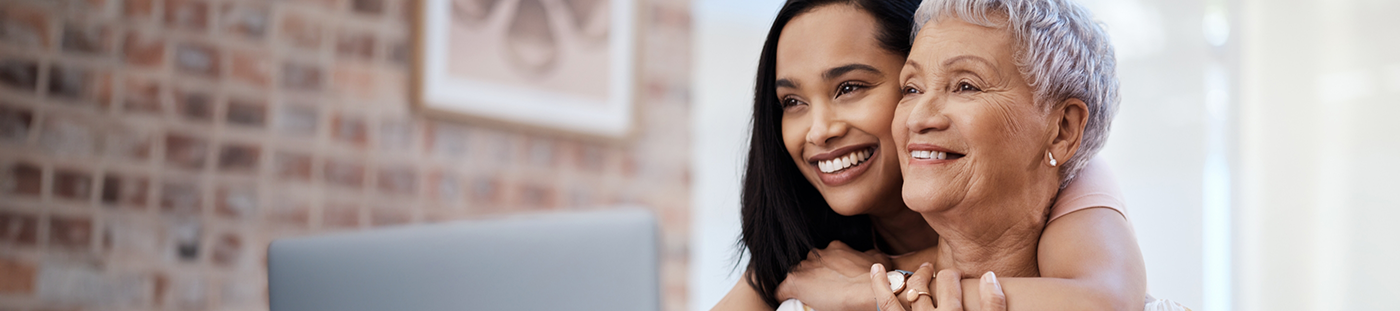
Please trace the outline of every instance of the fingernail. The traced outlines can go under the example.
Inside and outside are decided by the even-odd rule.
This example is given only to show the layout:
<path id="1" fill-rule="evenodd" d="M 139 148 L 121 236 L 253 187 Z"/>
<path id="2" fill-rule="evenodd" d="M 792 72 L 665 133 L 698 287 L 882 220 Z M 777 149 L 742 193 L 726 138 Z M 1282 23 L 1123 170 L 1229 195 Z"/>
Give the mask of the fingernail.
<path id="1" fill-rule="evenodd" d="M 930 267 L 931 265 L 931 263 L 927 262 L 921 264 L 920 268 Z"/>
<path id="2" fill-rule="evenodd" d="M 871 276 L 874 277 L 878 274 L 878 271 L 881 266 L 882 265 L 878 263 L 871 265 Z"/>
<path id="3" fill-rule="evenodd" d="M 995 272 L 989 271 L 983 275 L 981 279 L 983 283 L 993 284 L 996 283 L 996 277 L 994 273 Z"/>

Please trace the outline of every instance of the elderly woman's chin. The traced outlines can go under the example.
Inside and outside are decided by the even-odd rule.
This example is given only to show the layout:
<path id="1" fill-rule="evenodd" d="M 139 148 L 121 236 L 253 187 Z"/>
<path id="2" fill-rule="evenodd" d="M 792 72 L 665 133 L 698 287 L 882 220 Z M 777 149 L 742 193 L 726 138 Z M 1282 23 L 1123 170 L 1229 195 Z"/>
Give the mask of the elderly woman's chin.
<path id="1" fill-rule="evenodd" d="M 902 193 L 902 197 L 908 208 L 922 214 L 940 212 L 954 205 L 957 197 L 962 195 L 953 191 L 962 188 L 946 180 L 942 180 L 928 176 L 919 176 L 915 177 L 905 176 Z"/>

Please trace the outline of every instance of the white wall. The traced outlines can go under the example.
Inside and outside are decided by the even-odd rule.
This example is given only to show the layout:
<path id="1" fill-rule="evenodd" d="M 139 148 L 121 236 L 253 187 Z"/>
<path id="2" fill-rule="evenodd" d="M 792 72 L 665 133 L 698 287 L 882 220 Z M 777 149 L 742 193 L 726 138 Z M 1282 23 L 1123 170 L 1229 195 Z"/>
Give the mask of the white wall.
<path id="1" fill-rule="evenodd" d="M 1400 197 L 1400 164 L 1395 161 L 1400 151 L 1400 123 L 1394 120 L 1400 113 L 1400 22 L 1400 1 L 1352 0 L 1243 0 L 1245 37 L 1242 52 L 1240 183 L 1237 261 L 1238 310 L 1399 310 L 1400 276 L 1400 225 Z"/>
<path id="2" fill-rule="evenodd" d="M 1107 144 L 1101 154 L 1112 165 L 1127 199 L 1129 216 L 1135 229 L 1146 261 L 1150 294 L 1182 303 L 1196 310 L 1215 310 L 1205 307 L 1205 222 L 1206 194 L 1227 191 L 1229 185 L 1206 187 L 1208 154 L 1224 157 L 1222 144 L 1211 145 L 1208 139 L 1230 134 L 1212 125 L 1206 103 L 1213 100 L 1217 105 L 1229 105 L 1228 85 L 1226 94 L 1208 92 L 1208 83 L 1229 84 L 1229 61 L 1214 54 L 1220 48 L 1207 42 L 1203 24 L 1207 1 L 1195 0 L 1081 0 L 1105 26 L 1117 51 L 1122 101 Z M 1228 206 L 1210 205 L 1215 211 L 1228 210 Z M 1227 161 L 1225 167 L 1216 167 L 1215 172 L 1229 172 Z"/>
<path id="3" fill-rule="evenodd" d="M 768 28 L 781 5 L 780 1 L 728 0 L 698 0 L 692 3 L 695 41 L 693 48 L 694 61 L 692 127 L 693 173 L 691 254 L 689 280 L 689 301 L 691 310 L 709 310 L 736 282 L 746 262 L 736 263 L 738 252 L 736 245 L 739 233 L 739 198 L 741 170 L 747 146 L 752 102 L 752 92 L 758 57 Z"/>

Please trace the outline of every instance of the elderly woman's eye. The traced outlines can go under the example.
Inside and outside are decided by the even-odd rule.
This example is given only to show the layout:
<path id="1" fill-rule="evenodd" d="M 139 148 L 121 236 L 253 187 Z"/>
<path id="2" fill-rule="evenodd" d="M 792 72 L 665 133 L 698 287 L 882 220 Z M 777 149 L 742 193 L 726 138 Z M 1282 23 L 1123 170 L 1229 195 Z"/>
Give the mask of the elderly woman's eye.
<path id="1" fill-rule="evenodd" d="M 911 86 L 907 86 L 903 88 L 903 93 L 906 95 L 920 94 L 922 92 L 919 90 Z"/>
<path id="2" fill-rule="evenodd" d="M 980 92 L 981 90 L 982 89 L 976 87 L 971 84 L 967 82 L 960 82 L 957 86 L 956 91 L 959 92 L 967 92 L 965 91 Z"/>

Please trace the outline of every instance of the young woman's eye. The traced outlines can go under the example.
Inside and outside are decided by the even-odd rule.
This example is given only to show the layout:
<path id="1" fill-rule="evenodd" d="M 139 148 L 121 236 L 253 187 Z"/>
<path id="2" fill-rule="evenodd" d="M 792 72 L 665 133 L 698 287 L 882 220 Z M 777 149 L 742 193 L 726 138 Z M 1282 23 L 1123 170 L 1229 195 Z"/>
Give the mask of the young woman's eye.
<path id="1" fill-rule="evenodd" d="M 960 82 L 957 86 L 955 92 L 965 92 L 969 91 L 974 92 L 979 92 L 982 90 L 967 82 Z"/>
<path id="2" fill-rule="evenodd" d="M 803 103 L 795 98 L 783 98 L 780 102 L 781 107 L 784 108 L 788 108 L 802 104 Z"/>
<path id="3" fill-rule="evenodd" d="M 860 84 L 847 82 L 842 84 L 838 86 L 837 93 L 835 97 L 839 98 L 843 95 L 851 93 L 860 90 L 866 86 Z"/>

